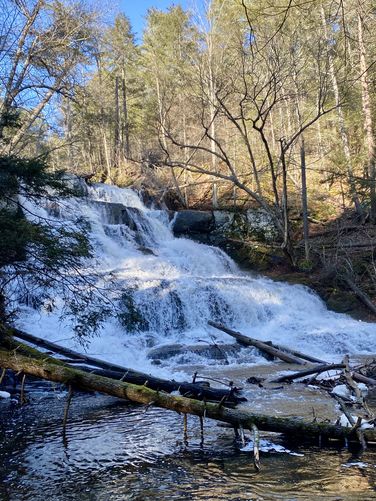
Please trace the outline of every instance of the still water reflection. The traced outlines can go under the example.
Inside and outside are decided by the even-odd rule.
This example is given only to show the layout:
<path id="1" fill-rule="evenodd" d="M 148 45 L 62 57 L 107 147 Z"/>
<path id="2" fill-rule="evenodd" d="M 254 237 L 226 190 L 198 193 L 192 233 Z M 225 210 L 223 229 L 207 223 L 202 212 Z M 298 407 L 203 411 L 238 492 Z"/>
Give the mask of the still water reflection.
<path id="1" fill-rule="evenodd" d="M 361 500 L 376 499 L 375 483 L 376 479 L 375 453 L 369 450 L 360 460 L 346 450 L 288 447 L 304 456 L 292 456 L 288 454 L 262 453 L 262 470 L 258 475 L 254 472 L 251 453 L 239 451 L 231 430 L 224 429 L 209 421 L 205 422 L 205 445 L 200 449 L 200 430 L 195 418 L 189 418 L 189 446 L 185 447 L 182 441 L 182 417 L 165 411 L 131 406 L 107 397 L 98 396 L 76 395 L 71 406 L 68 430 L 64 441 L 62 434 L 62 419 L 64 408 L 64 395 L 58 393 L 31 396 L 31 404 L 21 408 L 9 403 L 0 403 L 0 499 L 9 501 L 28 500 L 38 501 L 99 500 L 103 501 L 168 499 L 173 500 L 309 500 L 314 499 L 337 500 Z"/>

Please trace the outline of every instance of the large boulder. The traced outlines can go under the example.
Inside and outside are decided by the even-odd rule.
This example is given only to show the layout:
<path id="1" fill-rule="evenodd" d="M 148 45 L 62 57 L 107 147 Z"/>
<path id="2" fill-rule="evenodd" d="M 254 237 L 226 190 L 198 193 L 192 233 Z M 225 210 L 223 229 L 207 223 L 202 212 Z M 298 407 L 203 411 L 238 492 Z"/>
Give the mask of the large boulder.
<path id="1" fill-rule="evenodd" d="M 123 224 L 127 225 L 131 230 L 138 230 L 137 225 L 135 220 L 142 217 L 142 213 L 139 209 L 126 207 L 120 203 L 109 202 L 99 201 L 91 201 L 90 203 L 97 208 L 98 207 L 103 215 L 103 219 L 106 224 L 116 225 Z"/>
<path id="2" fill-rule="evenodd" d="M 241 349 L 241 345 L 234 343 L 236 344 L 210 345 L 183 345 L 181 344 L 165 345 L 152 349 L 148 352 L 147 357 L 153 360 L 167 359 L 176 356 L 182 356 L 196 354 L 216 360 L 226 360 L 228 356 L 234 356 L 238 354 Z"/>
<path id="3" fill-rule="evenodd" d="M 241 212 L 234 212 L 222 210 L 208 211 L 186 210 L 176 212 L 170 211 L 168 216 L 172 222 L 172 230 L 177 235 L 187 235 L 199 240 L 216 245 L 221 245 L 222 242 L 228 238 L 237 238 L 242 239 L 251 237 L 257 241 L 268 243 L 276 241 L 279 237 L 278 232 L 272 217 L 262 207 Z"/>
<path id="4" fill-rule="evenodd" d="M 173 221 L 172 228 L 175 234 L 186 234 L 205 233 L 209 233 L 213 230 L 214 224 L 214 219 L 212 211 L 205 211 L 185 210 L 177 212 L 175 217 Z"/>
<path id="5" fill-rule="evenodd" d="M 231 212 L 222 210 L 215 210 L 214 212 L 213 210 L 214 222 L 215 230 L 218 231 L 227 231 L 231 229 L 234 219 L 235 212 Z"/>

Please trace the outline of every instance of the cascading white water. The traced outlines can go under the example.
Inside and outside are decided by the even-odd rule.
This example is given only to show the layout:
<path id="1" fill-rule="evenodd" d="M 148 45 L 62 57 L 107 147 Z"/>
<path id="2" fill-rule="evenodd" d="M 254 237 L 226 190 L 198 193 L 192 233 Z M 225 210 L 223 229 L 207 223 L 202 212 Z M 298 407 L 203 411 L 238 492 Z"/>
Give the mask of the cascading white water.
<path id="1" fill-rule="evenodd" d="M 347 316 L 328 311 L 322 301 L 308 288 L 276 282 L 262 277 L 254 277 L 239 270 L 235 263 L 220 249 L 200 244 L 185 238 L 174 238 L 166 212 L 146 208 L 135 191 L 99 184 L 90 187 L 87 199 L 64 200 L 58 212 L 54 206 L 53 216 L 61 223 L 81 214 L 90 222 L 90 237 L 96 255 L 85 266 L 84 273 L 95 272 L 105 281 L 110 276 L 117 292 L 123 314 L 123 323 L 114 318 L 106 321 L 98 337 L 92 338 L 88 353 L 140 370 L 154 371 L 145 354 L 151 347 L 176 342 L 189 344 L 206 341 L 232 342 L 227 336 L 207 326 L 208 320 L 218 321 L 252 336 L 282 344 L 332 360 L 345 353 L 376 353 L 376 325 L 356 321 Z M 34 310 L 24 306 L 19 321 L 20 326 L 37 335 L 61 342 L 74 347 L 71 325 L 61 322 L 59 307 L 51 312 Z M 248 360 L 261 361 L 254 355 L 247 354 Z M 48 209 L 40 209 L 42 215 Z"/>

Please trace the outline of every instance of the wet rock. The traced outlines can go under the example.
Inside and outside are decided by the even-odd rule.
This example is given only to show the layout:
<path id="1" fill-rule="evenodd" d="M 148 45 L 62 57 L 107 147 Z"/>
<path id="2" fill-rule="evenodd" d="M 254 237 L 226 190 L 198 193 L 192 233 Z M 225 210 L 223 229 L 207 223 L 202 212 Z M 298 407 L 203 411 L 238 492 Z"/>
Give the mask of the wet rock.
<path id="1" fill-rule="evenodd" d="M 213 230 L 214 224 L 214 219 L 212 211 L 203 211 L 185 210 L 177 212 L 175 219 L 173 221 L 173 229 L 174 233 L 179 234 L 205 233 L 209 233 Z"/>
<path id="2" fill-rule="evenodd" d="M 118 225 L 119 224 L 124 224 L 132 230 L 138 230 L 135 222 L 136 217 L 141 217 L 141 211 L 136 208 L 126 208 L 123 204 L 98 201 L 91 201 L 91 204 L 95 206 L 100 209 L 106 224 Z"/>
<path id="3" fill-rule="evenodd" d="M 263 209 L 249 209 L 246 213 L 246 219 L 248 224 L 249 232 L 251 235 L 263 241 L 267 242 L 271 242 L 275 241 L 278 237 L 278 232 L 274 222 L 271 216 Z"/>
<path id="4" fill-rule="evenodd" d="M 247 241 L 240 240 L 228 239 L 222 247 L 236 262 L 246 269 L 248 269 L 263 272 L 273 269 L 286 263 L 286 259 L 282 252 L 275 248 L 271 248 L 265 245 Z"/>
<path id="5" fill-rule="evenodd" d="M 175 234 L 186 234 L 200 241 L 205 241 L 217 245 L 227 238 L 238 238 L 253 237 L 259 241 L 268 243 L 274 241 L 278 238 L 278 232 L 272 219 L 268 213 L 262 209 L 250 209 L 245 212 L 236 212 L 216 210 L 217 211 L 205 211 L 185 210 L 174 213 L 170 211 L 169 216 L 172 223 L 172 228 Z"/>
<path id="6" fill-rule="evenodd" d="M 227 356 L 237 354 L 242 347 L 237 344 L 215 345 L 187 345 L 176 344 L 172 345 L 167 345 L 155 348 L 149 351 L 147 357 L 154 360 L 158 360 L 170 358 L 174 356 L 188 354 L 188 353 L 200 355 L 216 360 L 226 360 Z"/>
<path id="7" fill-rule="evenodd" d="M 140 251 L 144 254 L 147 255 L 152 255 L 156 256 L 157 254 L 151 249 L 147 247 L 143 246 L 139 246 L 138 249 Z"/>
<path id="8" fill-rule="evenodd" d="M 256 376 L 252 376 L 248 378 L 247 377 L 246 382 L 253 385 L 259 385 L 260 387 L 264 386 L 262 384 L 265 379 L 266 378 L 254 377 Z"/>
<path id="9" fill-rule="evenodd" d="M 222 230 L 226 231 L 230 229 L 232 224 L 234 220 L 234 213 L 226 211 L 221 211 L 217 210 L 213 212 L 215 230 Z"/>
<path id="10" fill-rule="evenodd" d="M 347 291 L 335 289 L 326 300 L 328 308 L 334 311 L 341 313 L 349 313 L 355 310 L 359 307 L 359 303 L 356 297 L 351 293 Z"/>

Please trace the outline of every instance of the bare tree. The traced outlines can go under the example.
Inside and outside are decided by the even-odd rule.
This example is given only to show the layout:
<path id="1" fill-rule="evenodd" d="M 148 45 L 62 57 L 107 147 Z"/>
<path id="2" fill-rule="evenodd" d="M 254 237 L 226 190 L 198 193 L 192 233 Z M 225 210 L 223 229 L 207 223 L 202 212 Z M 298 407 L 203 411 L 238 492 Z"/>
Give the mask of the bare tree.
<path id="1" fill-rule="evenodd" d="M 299 111 L 299 119 L 296 128 L 292 130 L 289 137 L 280 136 L 278 140 L 279 148 L 275 149 L 275 131 L 270 135 L 272 112 L 287 102 L 296 108 L 296 89 L 293 93 L 284 91 L 287 82 L 293 83 L 294 68 L 288 57 L 284 57 L 280 50 L 281 41 L 266 34 L 267 44 L 263 43 L 262 51 L 252 43 L 244 45 L 244 38 L 240 35 L 237 47 L 228 50 L 234 50 L 232 62 L 221 78 L 217 78 L 214 97 L 208 88 L 203 71 L 198 74 L 199 83 L 192 92 L 191 99 L 199 110 L 197 127 L 200 132 L 184 143 L 175 128 L 173 120 L 167 120 L 160 126 L 165 138 L 165 149 L 167 165 L 225 180 L 244 191 L 248 196 L 268 213 L 273 220 L 282 240 L 282 247 L 292 262 L 296 262 L 289 225 L 288 204 L 288 187 L 287 178 L 289 150 L 299 141 L 301 145 L 302 163 L 302 173 L 305 174 L 305 156 L 304 133 L 324 115 L 337 108 L 328 104 L 327 84 L 324 78 L 319 80 L 314 90 L 316 97 L 316 108 L 305 117 Z M 231 142 L 227 141 L 224 133 L 213 134 L 213 121 L 221 122 L 221 130 L 231 130 L 242 143 L 242 169 L 237 169 Z M 304 182 L 303 189 L 303 196 L 305 220 L 307 226 L 307 188 Z M 205 161 L 205 157 L 217 159 L 218 168 L 210 167 Z M 181 151 L 190 151 L 188 158 L 182 157 Z M 250 181 L 254 181 L 256 188 L 252 189 Z M 306 225 L 305 235 L 307 240 L 309 236 Z"/>
<path id="2" fill-rule="evenodd" d="M 12 0 L 2 0 L 2 7 L 4 14 L 1 29 L 5 34 L 2 40 L 0 67 L 0 77 L 2 84 L 2 91 L 0 107 L 0 134 L 1 148 L 3 152 L 14 152 L 22 147 L 22 143 L 28 130 L 32 127 L 47 105 L 56 94 L 69 96 L 75 82 L 75 71 L 79 64 L 85 62 L 85 53 L 90 36 L 93 14 L 86 10 L 80 2 L 72 3 L 55 2 L 47 3 L 43 0 L 36 0 L 29 3 Z M 6 129 L 12 122 L 12 117 L 20 114 L 19 127 L 10 134 L 6 134 Z"/>

